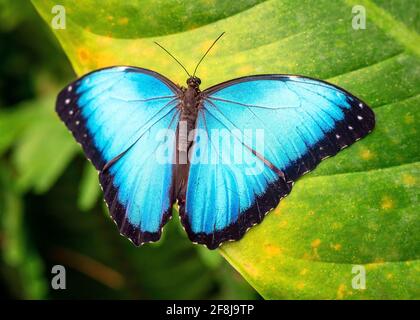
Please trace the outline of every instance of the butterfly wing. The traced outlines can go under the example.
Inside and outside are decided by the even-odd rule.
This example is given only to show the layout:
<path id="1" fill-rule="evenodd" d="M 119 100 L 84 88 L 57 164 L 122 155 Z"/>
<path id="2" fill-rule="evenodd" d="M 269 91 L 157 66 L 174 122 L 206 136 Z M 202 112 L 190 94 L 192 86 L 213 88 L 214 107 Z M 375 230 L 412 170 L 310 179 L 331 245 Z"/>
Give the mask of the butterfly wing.
<path id="1" fill-rule="evenodd" d="M 191 240 L 205 244 L 210 248 L 215 248 L 223 242 L 240 239 L 250 227 L 262 221 L 266 213 L 276 206 L 281 198 L 289 193 L 294 182 L 298 177 L 315 168 L 320 161 L 336 153 L 369 133 L 374 127 L 374 114 L 366 104 L 346 91 L 323 81 L 297 76 L 268 75 L 241 78 L 212 87 L 203 92 L 204 101 L 199 112 L 196 137 L 192 148 L 190 169 L 185 202 L 180 201 L 180 212 L 182 220 Z M 198 161 L 197 150 L 199 155 L 208 154 L 218 154 L 219 161 Z M 213 129 L 226 130 L 218 136 L 211 133 Z M 235 141 L 241 148 L 231 147 Z M 238 154 L 243 158 L 235 159 Z M 222 161 L 227 157 L 229 161 Z"/>
<path id="2" fill-rule="evenodd" d="M 156 241 L 160 238 L 162 228 L 169 218 L 173 202 L 172 187 L 173 166 L 171 161 L 158 161 L 154 158 L 159 150 L 164 150 L 168 159 L 172 157 L 175 136 L 167 136 L 163 140 L 160 130 L 170 129 L 175 131 L 178 123 L 178 88 L 170 81 L 157 73 L 144 69 L 129 67 L 112 67 L 90 73 L 63 89 L 57 97 L 56 111 L 82 147 L 86 155 L 100 173 L 100 181 L 110 212 L 120 231 L 137 245 L 147 242 Z"/>

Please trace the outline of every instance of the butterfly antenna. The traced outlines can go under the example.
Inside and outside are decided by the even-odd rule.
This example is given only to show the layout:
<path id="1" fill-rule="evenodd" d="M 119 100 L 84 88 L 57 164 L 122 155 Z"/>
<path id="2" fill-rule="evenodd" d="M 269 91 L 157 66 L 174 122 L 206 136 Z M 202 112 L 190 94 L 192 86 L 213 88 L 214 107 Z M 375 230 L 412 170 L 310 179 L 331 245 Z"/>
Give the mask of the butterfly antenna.
<path id="1" fill-rule="evenodd" d="M 194 77 L 199 66 L 209 52 L 216 43 L 225 33 L 224 31 L 223 33 L 221 33 L 208 49 L 202 57 L 198 63 L 194 71 L 193 76 Z"/>
<path id="2" fill-rule="evenodd" d="M 187 70 L 177 58 L 173 55 L 166 49 L 161 45 L 157 42 L 155 41 L 154 43 L 160 47 L 162 49 L 169 55 L 182 67 L 189 77 L 191 77 L 191 76 Z"/>

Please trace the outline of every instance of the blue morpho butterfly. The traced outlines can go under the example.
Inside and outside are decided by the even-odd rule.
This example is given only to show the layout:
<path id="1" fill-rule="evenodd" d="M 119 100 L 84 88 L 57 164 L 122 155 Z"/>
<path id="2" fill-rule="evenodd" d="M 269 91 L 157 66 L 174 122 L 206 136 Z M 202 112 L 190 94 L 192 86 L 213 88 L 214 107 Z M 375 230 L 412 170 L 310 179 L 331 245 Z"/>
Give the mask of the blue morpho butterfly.
<path id="1" fill-rule="evenodd" d="M 320 161 L 335 154 L 370 133 L 375 125 L 374 113 L 365 103 L 345 90 L 326 82 L 301 76 L 275 74 L 247 76 L 222 83 L 201 91 L 199 78 L 195 76 L 199 64 L 222 35 L 221 34 L 203 56 L 191 76 L 182 64 L 162 46 L 158 45 L 174 58 L 188 74 L 187 88 L 178 86 L 162 75 L 147 69 L 124 66 L 111 67 L 91 72 L 64 88 L 58 96 L 56 110 L 99 172 L 99 178 L 109 210 L 120 231 L 136 245 L 159 240 L 163 227 L 170 218 L 173 204 L 178 201 L 181 221 L 191 241 L 205 245 L 212 250 L 226 241 L 240 239 L 250 227 L 256 224 L 290 192 L 294 181 L 317 166 Z M 240 156 L 243 161 L 199 161 L 204 154 L 210 155 L 214 158 Z M 237 133 L 262 130 L 264 143 L 253 136 Z M 156 156 L 160 151 L 173 161 L 158 161 Z M 158 139 L 163 129 L 174 133 Z M 224 135 L 209 134 L 216 129 L 225 131 Z M 223 143 L 222 139 L 236 141 L 236 146 Z"/>

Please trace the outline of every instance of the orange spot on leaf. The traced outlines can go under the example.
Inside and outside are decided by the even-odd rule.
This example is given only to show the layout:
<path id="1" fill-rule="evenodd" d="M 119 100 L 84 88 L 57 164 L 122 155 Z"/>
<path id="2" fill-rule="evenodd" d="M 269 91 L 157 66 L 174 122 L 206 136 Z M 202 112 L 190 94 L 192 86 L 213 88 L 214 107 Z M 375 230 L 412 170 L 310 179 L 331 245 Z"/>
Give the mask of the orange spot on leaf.
<path id="1" fill-rule="evenodd" d="M 312 248 L 318 248 L 321 243 L 321 240 L 320 239 L 317 239 L 313 240 L 311 244 Z"/>
<path id="2" fill-rule="evenodd" d="M 129 21 L 130 20 L 126 17 L 123 17 L 119 19 L 118 23 L 121 25 L 127 25 Z"/>
<path id="3" fill-rule="evenodd" d="M 381 204 L 381 208 L 385 210 L 389 210 L 393 208 L 394 208 L 394 202 L 390 197 L 386 196 L 382 198 Z"/>

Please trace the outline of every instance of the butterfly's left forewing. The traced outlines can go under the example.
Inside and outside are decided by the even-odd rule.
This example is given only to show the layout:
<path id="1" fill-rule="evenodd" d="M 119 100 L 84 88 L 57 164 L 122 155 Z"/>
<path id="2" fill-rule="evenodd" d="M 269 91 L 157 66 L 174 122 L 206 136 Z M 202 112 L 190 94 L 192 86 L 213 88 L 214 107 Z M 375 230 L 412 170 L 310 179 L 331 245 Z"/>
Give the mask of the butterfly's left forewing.
<path id="1" fill-rule="evenodd" d="M 192 149 L 192 158 L 187 187 L 185 204 L 180 206 L 180 215 L 191 240 L 204 244 L 213 249 L 225 241 L 239 239 L 252 225 L 261 222 L 267 212 L 278 205 L 279 200 L 290 192 L 293 182 L 300 176 L 313 169 L 322 160 L 330 156 L 368 134 L 374 127 L 374 114 L 366 104 L 349 93 L 337 87 L 322 81 L 296 76 L 269 75 L 241 78 L 213 87 L 203 92 L 203 102 L 197 123 L 197 133 Z M 203 154 L 209 154 L 214 161 L 210 163 Z M 214 135 L 213 130 L 217 130 L 222 134 Z"/>
<path id="2" fill-rule="evenodd" d="M 57 100 L 56 109 L 58 114 L 81 145 L 85 153 L 100 173 L 100 180 L 110 212 L 121 232 L 136 244 L 159 240 L 161 233 L 161 229 L 170 216 L 173 201 L 172 188 L 173 167 L 171 159 L 174 150 L 175 136 L 167 134 L 167 140 L 159 139 L 163 137 L 160 131 L 174 132 L 178 124 L 178 89 L 174 84 L 162 76 L 149 70 L 130 67 L 112 67 L 90 73 L 63 89 Z M 157 159 L 158 150 L 165 148 L 167 159 Z"/>

